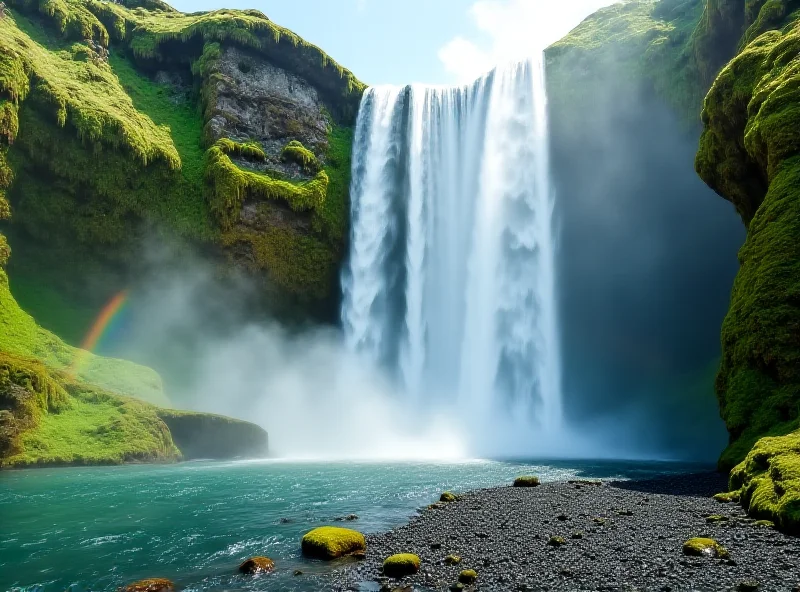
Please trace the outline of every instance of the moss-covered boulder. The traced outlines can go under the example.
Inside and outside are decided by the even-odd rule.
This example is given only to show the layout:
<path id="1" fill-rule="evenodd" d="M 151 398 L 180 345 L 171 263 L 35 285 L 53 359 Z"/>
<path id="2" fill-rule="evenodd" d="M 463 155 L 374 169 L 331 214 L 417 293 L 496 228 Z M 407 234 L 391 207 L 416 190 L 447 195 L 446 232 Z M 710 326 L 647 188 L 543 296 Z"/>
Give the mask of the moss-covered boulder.
<path id="1" fill-rule="evenodd" d="M 742 505 L 752 517 L 772 521 L 781 530 L 791 534 L 800 535 L 800 431 L 781 437 L 769 437 L 760 439 L 742 462 L 731 471 L 729 487 L 739 496 Z"/>
<path id="2" fill-rule="evenodd" d="M 301 543 L 303 554 L 312 558 L 330 560 L 349 555 L 364 553 L 366 549 L 366 543 L 364 535 L 354 530 L 337 527 L 326 526 L 314 529 L 303 536 Z"/>
<path id="3" fill-rule="evenodd" d="M 548 541 L 548 545 L 554 547 L 558 547 L 562 546 L 566 544 L 566 539 L 565 541 L 564 537 L 558 536 L 551 536 Z"/>
<path id="4" fill-rule="evenodd" d="M 131 583 L 123 588 L 123 592 L 175 592 L 176 588 L 174 583 L 167 579 L 159 578 L 150 578 Z"/>
<path id="5" fill-rule="evenodd" d="M 460 572 L 458 579 L 459 583 L 467 585 L 472 585 L 477 581 L 478 575 L 476 571 L 471 569 L 467 569 Z"/>
<path id="6" fill-rule="evenodd" d="M 723 559 L 729 558 L 729 554 L 727 550 L 714 539 L 698 537 L 687 540 L 682 546 L 682 550 L 685 555 L 692 556 L 698 556 L 711 557 Z"/>
<path id="7" fill-rule="evenodd" d="M 540 480 L 538 476 L 519 476 L 514 480 L 513 485 L 515 487 L 536 487 L 540 485 Z"/>
<path id="8" fill-rule="evenodd" d="M 383 562 L 383 571 L 386 576 L 397 579 L 417 573 L 420 568 L 420 559 L 417 555 L 408 553 L 396 554 L 389 557 Z"/>
<path id="9" fill-rule="evenodd" d="M 256 574 L 272 572 L 275 568 L 274 561 L 269 558 L 261 556 L 257 556 L 248 559 L 241 563 L 238 568 L 239 572 L 247 574 Z"/>
<path id="10" fill-rule="evenodd" d="M 440 499 L 439 501 L 445 503 L 450 503 L 454 502 L 458 499 L 456 495 L 449 491 L 446 491 L 441 494 Z"/>

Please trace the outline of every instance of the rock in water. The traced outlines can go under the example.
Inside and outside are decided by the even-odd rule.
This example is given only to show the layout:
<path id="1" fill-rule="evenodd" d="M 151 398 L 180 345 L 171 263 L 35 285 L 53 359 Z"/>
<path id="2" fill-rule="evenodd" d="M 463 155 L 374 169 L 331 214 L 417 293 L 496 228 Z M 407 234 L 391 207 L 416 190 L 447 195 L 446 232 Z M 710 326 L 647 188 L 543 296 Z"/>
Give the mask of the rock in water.
<path id="1" fill-rule="evenodd" d="M 364 535 L 357 531 L 345 528 L 325 526 L 314 529 L 303 536 L 301 546 L 304 555 L 314 558 L 328 560 L 340 557 L 362 553 L 366 552 L 366 544 Z"/>
<path id="2" fill-rule="evenodd" d="M 169 580 L 161 578 L 150 578 L 127 585 L 123 590 L 125 592 L 175 592 L 175 584 Z"/>
<path id="3" fill-rule="evenodd" d="M 513 485 L 515 487 L 535 487 L 540 485 L 540 479 L 536 476 L 520 476 L 515 479 Z"/>
<path id="4" fill-rule="evenodd" d="M 383 562 L 383 569 L 386 576 L 398 579 L 418 572 L 420 568 L 420 559 L 417 555 L 405 553 L 407 554 L 396 554 L 389 557 Z"/>
<path id="5" fill-rule="evenodd" d="M 682 550 L 685 555 L 694 556 L 704 556 L 725 559 L 729 559 L 729 554 L 727 550 L 714 539 L 697 537 L 687 540 L 683 545 Z"/>
<path id="6" fill-rule="evenodd" d="M 243 573 L 250 574 L 267 573 L 274 570 L 274 563 L 270 558 L 258 556 L 249 559 L 240 564 L 238 570 Z"/>

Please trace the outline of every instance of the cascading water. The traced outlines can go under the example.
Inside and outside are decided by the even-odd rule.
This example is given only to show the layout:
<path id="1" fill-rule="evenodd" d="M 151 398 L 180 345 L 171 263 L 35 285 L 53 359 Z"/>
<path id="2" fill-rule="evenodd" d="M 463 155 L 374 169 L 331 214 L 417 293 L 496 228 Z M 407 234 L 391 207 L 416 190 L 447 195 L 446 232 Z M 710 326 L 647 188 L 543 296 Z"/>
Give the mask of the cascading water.
<path id="1" fill-rule="evenodd" d="M 351 254 L 343 273 L 342 319 L 348 346 L 391 372 L 414 408 L 457 404 L 468 411 L 474 430 L 502 429 L 506 437 L 509 425 L 539 432 L 557 432 L 561 424 L 560 364 L 555 304 L 553 193 L 549 182 L 548 137 L 543 58 L 539 57 L 497 69 L 467 87 L 445 88 L 416 86 L 371 88 L 365 93 L 358 118 L 353 157 Z"/>

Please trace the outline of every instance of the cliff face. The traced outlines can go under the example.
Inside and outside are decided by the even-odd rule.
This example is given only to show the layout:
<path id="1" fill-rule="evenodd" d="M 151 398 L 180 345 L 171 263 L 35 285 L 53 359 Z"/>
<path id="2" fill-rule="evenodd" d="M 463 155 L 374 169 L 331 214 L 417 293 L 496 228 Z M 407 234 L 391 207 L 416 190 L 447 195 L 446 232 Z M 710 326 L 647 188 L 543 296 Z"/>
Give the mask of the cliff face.
<path id="1" fill-rule="evenodd" d="M 239 457 L 257 458 L 266 456 L 268 452 L 268 435 L 263 429 L 256 425 L 222 416 L 169 410 L 160 410 L 158 414 L 168 427 L 174 443 L 180 450 L 183 460 L 208 459 L 229 459 Z"/>
<path id="2" fill-rule="evenodd" d="M 7 242 L 17 249 L 9 273 L 27 285 L 55 288 L 75 307 L 95 308 L 136 275 L 143 244 L 168 240 L 219 254 L 259 279 L 271 298 L 311 313 L 328 314 L 337 297 L 336 274 L 346 238 L 351 130 L 363 85 L 319 50 L 255 11 L 218 11 L 185 16 L 160 3 L 112 3 L 77 0 L 42 5 L 24 0 L 11 0 L 0 25 L 0 183 L 4 195 L 0 216 L 14 214 L 0 249 L 7 259 Z M 212 150 L 217 140 L 230 140 L 259 147 L 259 158 L 233 158 L 225 178 L 211 170 L 218 160 Z M 97 275 L 105 278 L 101 286 L 84 290 Z M 307 193 L 311 183 L 314 201 L 294 199 Z M 249 183 L 230 183 L 244 175 L 255 175 Z"/>
<path id="3" fill-rule="evenodd" d="M 738 55 L 722 69 L 706 99 L 703 111 L 704 130 L 696 160 L 697 173 L 716 191 L 734 204 L 748 230 L 747 239 L 739 254 L 741 268 L 734 285 L 730 309 L 722 330 L 723 359 L 716 384 L 722 413 L 731 434 L 731 445 L 720 462 L 727 469 L 741 460 L 759 436 L 785 434 L 797 428 L 800 411 L 800 243 L 800 107 L 800 24 L 793 15 L 794 2 L 748 2 L 746 28 Z"/>

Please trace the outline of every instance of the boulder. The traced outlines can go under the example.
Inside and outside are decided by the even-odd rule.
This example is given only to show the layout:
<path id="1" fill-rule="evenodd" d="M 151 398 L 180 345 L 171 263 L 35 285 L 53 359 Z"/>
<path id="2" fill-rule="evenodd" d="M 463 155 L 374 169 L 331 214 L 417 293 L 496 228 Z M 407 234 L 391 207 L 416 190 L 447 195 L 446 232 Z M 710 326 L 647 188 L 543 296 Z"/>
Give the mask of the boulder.
<path id="1" fill-rule="evenodd" d="M 535 487 L 540 485 L 540 479 L 536 476 L 519 476 L 514 480 L 513 487 Z"/>
<path id="2" fill-rule="evenodd" d="M 169 580 L 161 578 L 148 578 L 128 585 L 123 588 L 123 592 L 175 592 L 176 588 L 173 582 Z"/>
<path id="3" fill-rule="evenodd" d="M 420 568 L 420 558 L 416 555 L 408 553 L 396 554 L 389 557 L 384 561 L 383 566 L 384 575 L 397 579 L 417 573 Z"/>
<path id="4" fill-rule="evenodd" d="M 694 556 L 702 556 L 719 558 L 724 559 L 728 559 L 729 555 L 728 551 L 714 539 L 697 537 L 687 540 L 683 545 L 682 550 L 685 555 Z"/>
<path id="5" fill-rule="evenodd" d="M 239 565 L 238 571 L 242 573 L 250 574 L 267 573 L 273 571 L 275 566 L 273 561 L 267 557 L 257 556 L 248 559 Z"/>
<path id="6" fill-rule="evenodd" d="M 474 584 L 477 579 L 478 575 L 476 571 L 471 569 L 467 569 L 462 571 L 459 575 L 458 581 L 463 584 L 469 585 Z"/>
<path id="7" fill-rule="evenodd" d="M 456 565 L 460 563 L 461 563 L 462 559 L 459 555 L 452 554 L 445 557 L 444 562 L 447 565 Z"/>
<path id="8" fill-rule="evenodd" d="M 457 496 L 451 492 L 450 491 L 446 491 L 441 494 L 440 499 L 439 501 L 445 503 L 451 503 L 457 501 Z"/>
<path id="9" fill-rule="evenodd" d="M 329 560 L 349 555 L 353 555 L 366 552 L 366 542 L 363 534 L 354 530 L 344 528 L 327 526 L 314 529 L 303 536 L 301 544 L 303 554 L 309 557 L 318 559 Z"/>

